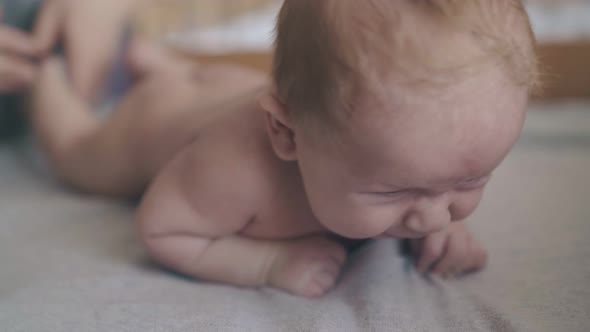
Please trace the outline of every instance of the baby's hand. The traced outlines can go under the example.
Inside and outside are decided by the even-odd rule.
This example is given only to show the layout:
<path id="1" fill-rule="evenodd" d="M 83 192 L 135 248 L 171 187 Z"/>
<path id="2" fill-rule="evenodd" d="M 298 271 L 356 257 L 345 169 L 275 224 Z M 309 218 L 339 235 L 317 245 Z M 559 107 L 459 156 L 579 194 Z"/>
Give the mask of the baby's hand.
<path id="1" fill-rule="evenodd" d="M 276 257 L 271 268 L 268 282 L 271 286 L 288 291 L 293 294 L 311 298 L 320 297 L 333 288 L 341 272 L 343 266 L 347 258 L 347 253 L 343 246 L 336 242 L 323 237 L 311 237 L 283 243 L 282 249 Z"/>
<path id="2" fill-rule="evenodd" d="M 0 94 L 5 93 L 18 91 L 29 86 L 32 82 L 38 69 L 34 59 L 38 54 L 31 36 L 21 31 L 0 23 Z M 0 9 L 0 20 L 2 14 Z"/>
<path id="3" fill-rule="evenodd" d="M 411 244 L 412 252 L 415 258 L 417 269 L 420 273 L 429 273 L 443 277 L 455 277 L 480 270 L 486 265 L 487 259 L 487 253 L 485 250 L 466 227 L 463 222 L 455 222 L 444 230 L 427 236 L 423 239 L 413 240 Z"/>

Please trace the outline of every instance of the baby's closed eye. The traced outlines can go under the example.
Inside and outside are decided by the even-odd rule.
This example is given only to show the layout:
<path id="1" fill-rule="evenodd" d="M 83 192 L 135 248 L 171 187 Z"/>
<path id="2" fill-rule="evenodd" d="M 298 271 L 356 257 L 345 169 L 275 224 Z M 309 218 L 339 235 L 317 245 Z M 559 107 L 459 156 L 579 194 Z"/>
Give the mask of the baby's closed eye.
<path id="1" fill-rule="evenodd" d="M 377 192 L 373 194 L 377 195 L 390 198 L 401 198 L 406 197 L 414 193 L 412 190 L 398 190 L 394 191 L 382 192 Z"/>
<path id="2" fill-rule="evenodd" d="M 469 179 L 460 183 L 457 187 L 457 190 L 464 191 L 468 191 L 482 188 L 483 187 L 488 183 L 491 177 L 492 176 L 487 176 Z"/>

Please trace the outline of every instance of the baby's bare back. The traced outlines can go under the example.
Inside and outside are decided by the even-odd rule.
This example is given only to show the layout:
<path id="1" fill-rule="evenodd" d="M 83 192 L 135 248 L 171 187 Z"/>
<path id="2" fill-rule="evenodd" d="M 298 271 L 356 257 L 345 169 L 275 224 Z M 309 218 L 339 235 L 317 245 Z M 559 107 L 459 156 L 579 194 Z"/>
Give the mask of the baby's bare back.
<path id="1" fill-rule="evenodd" d="M 147 170 L 149 182 L 159 175 L 168 164 L 173 164 L 168 172 L 177 173 L 173 177 L 185 181 L 200 176 L 199 172 L 210 172 L 209 167 L 216 170 L 214 176 L 209 177 L 211 181 L 217 181 L 216 188 L 233 188 L 237 196 L 258 197 L 255 215 L 250 217 L 248 223 L 239 233 L 255 237 L 279 239 L 298 237 L 318 230 L 307 203 L 296 165 L 283 162 L 275 156 L 266 133 L 265 116 L 258 103 L 258 96 L 267 90 L 267 79 L 262 73 L 231 65 L 201 65 L 190 75 L 176 73 L 159 75 L 136 90 L 135 95 L 129 98 L 130 104 L 123 107 L 123 116 L 136 117 L 133 130 L 138 138 L 131 143 L 136 145 L 137 156 Z M 218 202 L 207 206 L 216 210 L 216 205 L 230 205 L 232 202 Z M 168 91 L 166 96 L 161 95 L 162 90 Z M 200 191 L 198 187 L 189 190 Z M 235 196 L 235 200 L 245 200 Z"/>
<path id="2" fill-rule="evenodd" d="M 191 195 L 200 197 L 194 203 L 201 212 L 216 215 L 232 209 L 237 205 L 247 202 L 249 214 L 237 218 L 248 221 L 237 233 L 255 238 L 276 239 L 289 239 L 322 232 L 308 205 L 296 163 L 287 163 L 276 157 L 266 133 L 265 116 L 258 106 L 254 94 L 233 102 L 200 125 L 194 136 L 174 154 L 170 160 L 165 162 L 155 176 L 162 181 L 176 181 L 186 184 L 195 183 L 187 188 Z M 228 197 L 222 201 L 215 198 L 222 190 Z M 220 222 L 228 218 L 219 215 Z"/>
<path id="3" fill-rule="evenodd" d="M 239 113 L 249 106 L 244 104 L 254 100 L 259 90 L 267 84 L 267 78 L 261 73 L 240 67 L 225 65 L 201 65 L 195 70 L 189 73 L 164 73 L 156 75 L 134 88 L 113 116 L 122 118 L 112 122 L 128 127 L 128 130 L 112 130 L 118 132 L 124 132 L 126 137 L 119 141 L 127 141 L 146 174 L 147 181 L 151 180 L 181 149 L 197 138 L 203 136 L 201 133 L 214 124 L 218 126 L 220 119 L 225 117 L 225 113 Z"/>

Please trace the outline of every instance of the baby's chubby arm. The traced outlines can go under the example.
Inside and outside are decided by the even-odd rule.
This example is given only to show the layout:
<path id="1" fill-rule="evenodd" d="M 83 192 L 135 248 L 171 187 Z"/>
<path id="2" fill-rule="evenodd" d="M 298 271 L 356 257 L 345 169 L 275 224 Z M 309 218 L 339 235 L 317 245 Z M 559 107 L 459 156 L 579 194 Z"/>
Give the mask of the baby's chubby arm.
<path id="1" fill-rule="evenodd" d="M 216 158 L 198 156 L 188 148 L 180 153 L 158 176 L 146 194 L 138 210 L 137 225 L 140 236 L 150 254 L 160 263 L 176 271 L 198 278 L 245 287 L 271 286 L 299 295 L 310 297 L 321 296 L 333 287 L 346 259 L 345 249 L 338 243 L 321 236 L 309 237 L 286 241 L 258 240 L 239 235 L 253 218 L 260 200 L 265 198 L 260 182 L 265 181 L 255 174 L 257 168 L 243 161 L 234 160 L 222 162 Z"/>
<path id="2" fill-rule="evenodd" d="M 271 264 L 277 252 L 277 243 L 257 241 L 235 235 L 245 227 L 254 214 L 255 194 L 247 195 L 239 195 L 239 186 L 248 185 L 237 179 L 228 179 L 239 174 L 222 174 L 224 166 L 211 167 L 188 148 L 181 152 L 162 172 L 155 180 L 147 192 L 139 208 L 137 216 L 137 225 L 140 237 L 150 254 L 162 264 L 176 271 L 195 277 L 249 287 L 265 285 L 267 280 Z"/>

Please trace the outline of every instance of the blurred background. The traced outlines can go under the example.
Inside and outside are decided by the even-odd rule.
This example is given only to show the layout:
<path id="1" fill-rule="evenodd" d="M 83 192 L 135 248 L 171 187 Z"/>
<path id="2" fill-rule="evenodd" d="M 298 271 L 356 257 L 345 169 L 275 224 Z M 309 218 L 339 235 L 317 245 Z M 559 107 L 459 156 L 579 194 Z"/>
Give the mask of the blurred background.
<path id="1" fill-rule="evenodd" d="M 133 29 L 143 36 L 171 47 L 184 56 L 202 61 L 231 61 L 270 72 L 273 31 L 276 16 L 282 0 L 144 0 L 143 4 L 136 12 L 132 21 Z M 525 0 L 538 38 L 540 59 L 544 70 L 544 82 L 545 88 L 542 95 L 537 97 L 537 101 L 548 102 L 571 100 L 590 100 L 590 0 Z M 23 99 L 5 98 L 0 97 L 0 139 L 11 136 L 22 131 L 23 123 L 19 113 L 6 110 L 18 108 Z M 31 3 L 44 0 L 18 0 L 24 3 Z M 10 22 L 14 17 L 3 17 L 4 22 Z M 585 105 L 578 108 L 590 108 Z M 9 2 L 2 0 L 0 4 Z"/>
<path id="2" fill-rule="evenodd" d="M 146 36 L 162 41 L 188 55 L 206 59 L 235 61 L 265 70 L 269 70 L 275 17 L 281 2 L 280 0 L 154 0 L 146 4 L 137 17 L 136 28 Z M 590 0 L 526 0 L 527 5 L 535 31 L 538 37 L 540 57 L 545 69 L 547 88 L 542 97 L 545 99 L 590 97 Z"/>
<path id="3" fill-rule="evenodd" d="M 322 321 L 330 326 L 340 326 L 334 313 L 341 309 L 356 325 L 334 331 L 351 331 L 384 318 L 428 320 L 432 308 L 452 311 L 451 317 L 436 311 L 430 315 L 450 325 L 438 330 L 551 331 L 590 331 L 589 257 L 590 203 L 590 0 L 526 0 L 539 44 L 540 60 L 544 69 L 545 92 L 534 100 L 521 141 L 496 174 L 484 201 L 470 224 L 486 244 L 493 258 L 487 272 L 460 284 L 421 283 L 403 273 L 399 280 L 409 282 L 401 287 L 360 282 L 354 276 L 372 275 L 387 260 L 396 265 L 389 246 L 375 246 L 379 264 L 361 264 L 344 281 L 354 288 L 338 293 L 345 297 L 319 302 L 319 308 L 308 302 L 275 298 L 271 292 L 249 296 L 244 292 L 177 282 L 149 269 L 133 234 L 132 211 L 128 206 L 67 191 L 30 161 L 34 144 L 1 138 L 15 135 L 24 122 L 18 119 L 19 112 L 9 111 L 14 105 L 0 103 L 0 263 L 0 330 L 9 331 L 11 326 L 20 331 L 75 330 L 173 331 L 175 326 L 187 331 L 191 325 L 206 322 L 211 331 L 230 330 L 276 331 L 285 330 L 284 326 L 265 327 L 259 320 L 282 323 L 295 320 L 301 331 L 316 330 Z M 173 48 L 182 56 L 201 61 L 231 61 L 270 72 L 273 28 L 281 0 L 148 0 L 137 12 L 132 26 L 143 36 Z M 397 289 L 404 291 L 392 305 L 418 305 L 417 316 L 395 317 L 397 306 L 383 305 L 373 299 Z M 413 298 L 430 292 L 438 300 L 423 306 Z M 486 319 L 479 325 L 465 325 L 453 315 L 469 320 L 475 316 Z M 225 311 L 234 319 L 231 324 L 218 321 Z M 399 272 L 394 266 L 385 277 L 395 279 Z M 305 307 L 311 317 L 296 312 Z M 424 330 L 403 324 L 404 330 Z M 471 308 L 466 312 L 459 310 L 466 305 Z"/>

